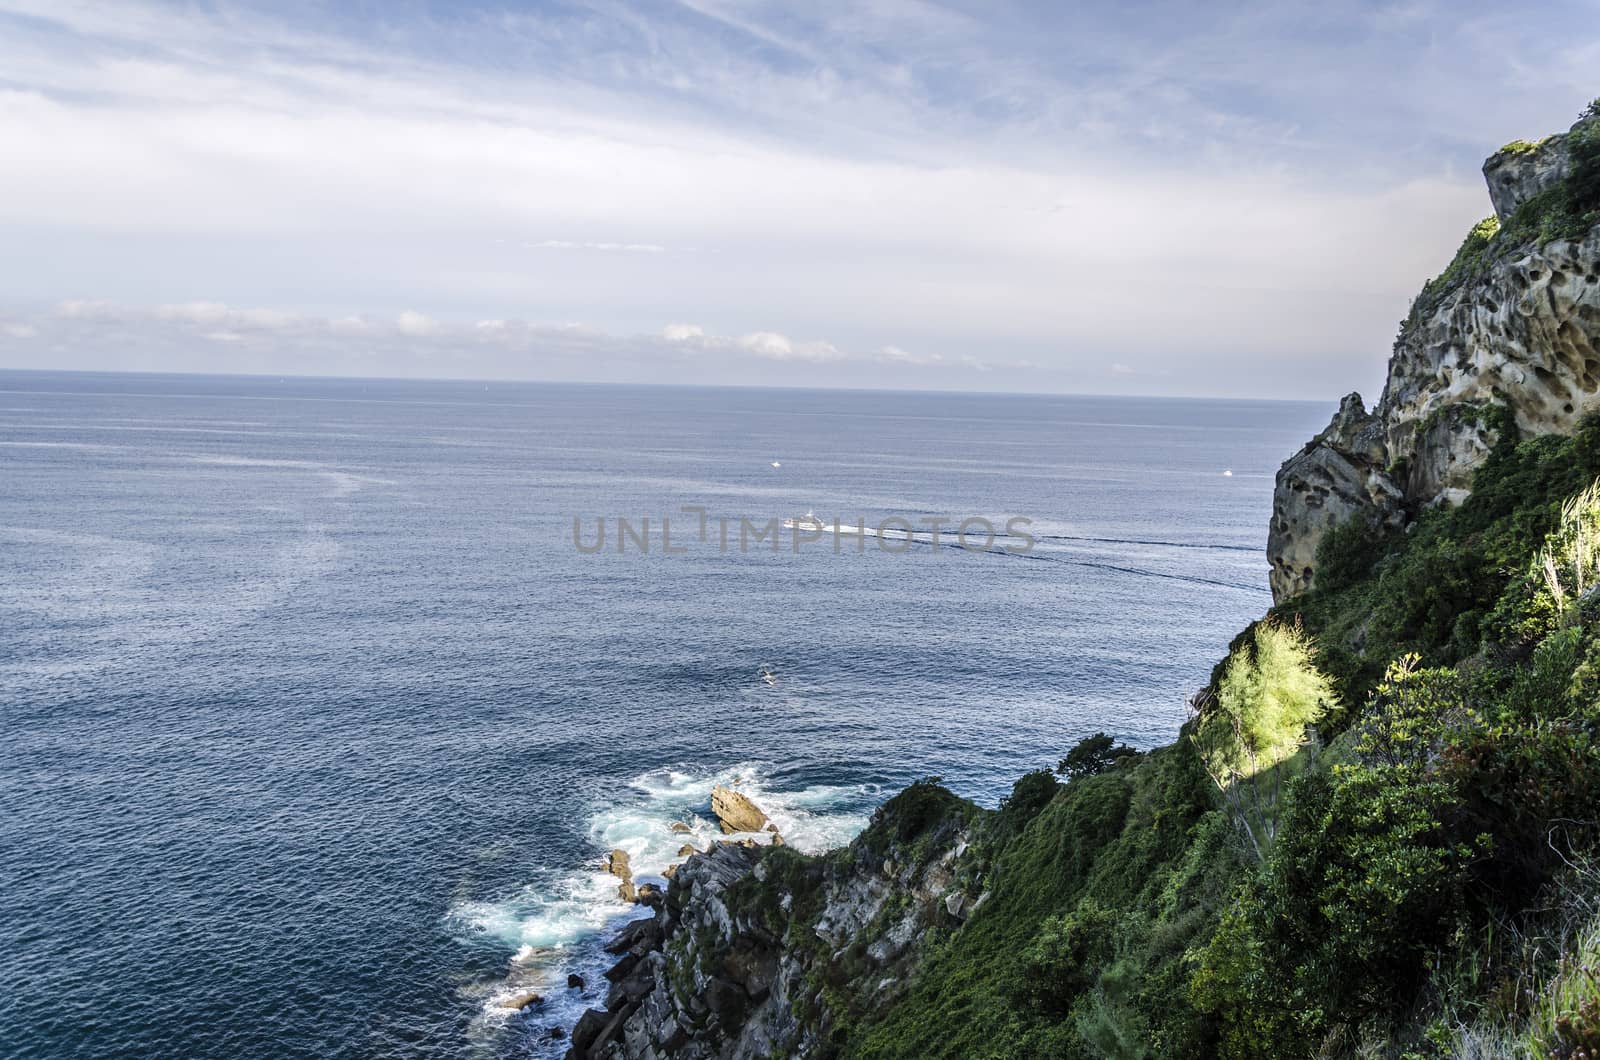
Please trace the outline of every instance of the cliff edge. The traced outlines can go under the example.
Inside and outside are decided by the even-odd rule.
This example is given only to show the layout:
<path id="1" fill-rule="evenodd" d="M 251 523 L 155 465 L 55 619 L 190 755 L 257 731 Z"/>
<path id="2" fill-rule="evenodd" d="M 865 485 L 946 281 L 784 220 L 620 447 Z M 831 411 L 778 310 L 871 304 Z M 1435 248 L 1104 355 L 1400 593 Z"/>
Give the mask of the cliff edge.
<path id="1" fill-rule="evenodd" d="M 1268 543 L 1272 591 L 1279 604 L 1313 587 L 1319 546 L 1331 530 L 1358 518 L 1371 527 L 1404 527 L 1427 507 L 1459 504 L 1468 494 L 1471 477 L 1509 424 L 1523 434 L 1570 433 L 1586 412 L 1600 405 L 1600 223 L 1600 112 L 1593 107 L 1567 132 L 1539 142 L 1509 144 L 1485 161 L 1484 172 L 1495 214 L 1474 227 L 1448 268 L 1419 293 L 1396 339 L 1382 396 L 1369 413 L 1358 393 L 1346 396 L 1331 424 L 1278 471 Z"/>

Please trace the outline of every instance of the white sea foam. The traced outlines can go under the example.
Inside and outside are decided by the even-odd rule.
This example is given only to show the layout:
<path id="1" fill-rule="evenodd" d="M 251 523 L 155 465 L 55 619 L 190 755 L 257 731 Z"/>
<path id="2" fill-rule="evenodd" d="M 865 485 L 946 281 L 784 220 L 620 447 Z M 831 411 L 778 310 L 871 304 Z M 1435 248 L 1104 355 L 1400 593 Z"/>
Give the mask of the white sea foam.
<path id="1" fill-rule="evenodd" d="M 595 855 L 589 864 L 568 867 L 501 900 L 457 903 L 446 916 L 452 928 L 467 942 L 490 940 L 513 951 L 505 978 L 478 984 L 470 992 L 482 998 L 480 1021 L 497 1026 L 512 1015 L 503 1004 L 534 980 L 559 984 L 580 959 L 594 960 L 595 945 L 603 934 L 628 919 L 648 914 L 645 909 L 620 899 L 617 879 L 600 869 L 603 853 L 620 848 L 628 853 L 635 880 L 660 882 L 667 867 L 684 862 L 683 847 L 707 850 L 714 841 L 748 835 L 725 836 L 709 810 L 713 786 L 737 787 L 764 810 L 790 846 L 811 854 L 846 844 L 867 824 L 866 805 L 877 795 L 876 787 L 818 785 L 788 790 L 755 764 L 744 764 L 712 774 L 661 768 L 634 777 L 619 800 L 596 807 L 586 825 Z M 770 832 L 748 836 L 769 842 Z M 689 828 L 674 832 L 674 824 Z"/>

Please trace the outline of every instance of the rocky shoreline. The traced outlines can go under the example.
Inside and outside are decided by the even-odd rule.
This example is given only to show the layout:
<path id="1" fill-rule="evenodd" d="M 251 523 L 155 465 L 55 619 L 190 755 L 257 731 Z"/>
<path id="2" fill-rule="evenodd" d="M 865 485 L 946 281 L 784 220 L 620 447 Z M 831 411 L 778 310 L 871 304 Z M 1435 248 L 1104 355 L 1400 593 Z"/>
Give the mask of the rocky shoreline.
<path id="1" fill-rule="evenodd" d="M 604 947 L 618 960 L 608 971 L 604 1007 L 586 1011 L 570 1032 L 569 1060 L 750 1058 L 811 1053 L 829 1036 L 839 1012 L 836 993 L 847 981 L 860 991 L 861 1004 L 886 1003 L 898 994 L 930 929 L 955 929 L 983 900 L 981 866 L 973 865 L 965 804 L 941 792 L 958 810 L 909 821 L 896 809 L 900 796 L 880 810 L 867 830 L 845 849 L 811 858 L 787 849 L 765 813 L 741 793 L 719 788 L 712 801 L 725 833 L 742 838 L 717 841 L 675 868 L 664 896 L 651 904 L 653 915 L 625 924 Z M 759 818 L 772 841 L 763 842 L 748 834 Z"/>
<path id="2" fill-rule="evenodd" d="M 689 860 L 667 866 L 662 875 L 669 881 L 669 893 L 651 883 L 635 883 L 630 856 L 624 849 L 614 849 L 602 858 L 605 871 L 618 878 L 618 898 L 650 908 L 654 915 L 630 921 L 604 946 L 605 952 L 619 958 L 604 974 L 610 986 L 601 1009 L 588 1009 L 572 1029 L 569 1058 L 608 1055 L 605 1048 L 618 1040 L 626 1022 L 654 990 L 663 959 L 660 951 L 677 918 L 667 907 L 668 893 L 678 895 L 677 911 L 683 909 L 682 892 L 706 885 L 719 890 L 748 873 L 765 847 L 786 845 L 777 827 L 751 798 L 732 788 L 716 784 L 711 792 L 711 809 L 724 836 L 746 834 L 744 839 L 714 841 L 706 851 L 686 842 L 676 853 Z M 668 1049 L 684 1044 L 675 1030 L 664 1033 Z M 689 835 L 693 829 L 681 821 L 669 826 L 674 834 Z M 767 837 L 764 842 L 748 836 L 748 832 Z"/>

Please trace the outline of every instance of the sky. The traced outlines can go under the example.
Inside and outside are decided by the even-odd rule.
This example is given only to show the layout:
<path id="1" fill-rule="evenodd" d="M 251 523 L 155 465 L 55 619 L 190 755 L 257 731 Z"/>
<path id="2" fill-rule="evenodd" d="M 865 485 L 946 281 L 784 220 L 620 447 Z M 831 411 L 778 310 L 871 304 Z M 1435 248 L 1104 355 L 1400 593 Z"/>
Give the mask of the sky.
<path id="1" fill-rule="evenodd" d="M 1471 225 L 1490 211 L 1478 167 L 1498 144 L 1566 129 L 1600 88 L 1600 2 L 1249 3 L 686 0 L 653 3 L 193 2 L 0 0 L 0 367 L 1335 399 L 1354 388 L 1376 398 L 1397 324 L 1426 278 L 1440 272 Z"/>

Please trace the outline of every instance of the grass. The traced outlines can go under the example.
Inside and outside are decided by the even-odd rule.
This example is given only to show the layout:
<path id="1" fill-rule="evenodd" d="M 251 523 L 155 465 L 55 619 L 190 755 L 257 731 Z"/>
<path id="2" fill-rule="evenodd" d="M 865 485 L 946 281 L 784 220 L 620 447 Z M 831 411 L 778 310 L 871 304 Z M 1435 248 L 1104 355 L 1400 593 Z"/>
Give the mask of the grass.
<path id="1" fill-rule="evenodd" d="M 1517 974 L 1504 1002 L 1511 1011 L 1497 1014 L 1477 1013 L 1467 1020 L 1441 1021 L 1449 1030 L 1443 1035 L 1449 1054 L 1472 1060 L 1570 1060 L 1600 1055 L 1600 874 L 1592 864 L 1575 869 L 1573 881 L 1564 886 L 1556 910 L 1537 931 L 1517 931 L 1514 948 L 1529 956 L 1527 965 Z"/>

